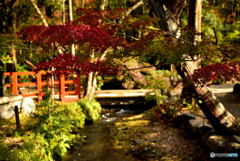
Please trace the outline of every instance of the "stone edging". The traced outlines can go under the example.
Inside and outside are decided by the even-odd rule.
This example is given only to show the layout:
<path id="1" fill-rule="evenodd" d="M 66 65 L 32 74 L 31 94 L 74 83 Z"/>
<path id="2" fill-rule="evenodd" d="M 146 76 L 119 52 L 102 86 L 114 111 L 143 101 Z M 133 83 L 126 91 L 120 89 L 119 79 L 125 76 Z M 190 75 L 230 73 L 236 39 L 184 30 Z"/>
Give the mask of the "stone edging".
<path id="1" fill-rule="evenodd" d="M 181 114 L 177 116 L 177 120 L 180 124 L 181 127 L 190 129 L 191 131 L 201 138 L 204 144 L 214 153 L 215 157 L 217 157 L 215 153 L 237 153 L 237 155 L 240 155 L 240 140 L 240 136 L 234 135 L 229 136 L 221 135 L 216 134 L 213 128 L 209 123 L 205 117 L 206 116 L 196 116 L 192 114 L 188 113 L 181 113 Z M 239 160 L 239 156 L 237 157 L 227 157 L 224 159 L 231 160 Z"/>
<path id="2" fill-rule="evenodd" d="M 0 97 L 0 118 L 6 119 L 13 118 L 15 116 L 15 112 L 14 111 L 13 106 L 17 105 L 19 109 L 20 107 L 20 103 L 23 98 L 21 95 L 12 95 L 10 96 Z"/>

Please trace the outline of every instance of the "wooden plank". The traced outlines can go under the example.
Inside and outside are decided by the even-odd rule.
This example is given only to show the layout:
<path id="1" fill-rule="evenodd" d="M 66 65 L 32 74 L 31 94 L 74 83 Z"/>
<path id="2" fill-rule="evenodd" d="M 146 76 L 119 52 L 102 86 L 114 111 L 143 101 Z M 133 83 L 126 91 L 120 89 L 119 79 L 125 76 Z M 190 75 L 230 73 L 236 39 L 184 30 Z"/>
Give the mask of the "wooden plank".
<path id="1" fill-rule="evenodd" d="M 77 91 L 65 91 L 65 95 L 69 94 L 69 95 L 73 94 L 77 94 Z"/>
<path id="2" fill-rule="evenodd" d="M 4 76 L 11 76 L 11 72 L 4 72 Z"/>
<path id="3" fill-rule="evenodd" d="M 18 83 L 18 87 L 21 86 L 34 86 L 38 84 L 35 82 L 31 83 Z"/>
<path id="4" fill-rule="evenodd" d="M 65 80 L 65 84 L 68 84 L 77 83 L 77 80 Z"/>
<path id="5" fill-rule="evenodd" d="M 59 85 L 60 83 L 60 81 L 58 80 L 56 81 L 54 81 L 54 85 Z M 41 82 L 42 87 L 43 85 L 47 85 L 46 80 L 45 82 Z M 51 81 L 49 81 L 48 84 L 51 85 Z"/>
<path id="6" fill-rule="evenodd" d="M 94 96 L 97 98 L 115 98 L 126 97 L 124 98 L 129 97 L 143 97 L 147 95 L 149 93 L 153 91 L 149 89 L 132 89 L 130 90 L 107 90 L 95 91 Z"/>
<path id="7" fill-rule="evenodd" d="M 29 71 L 27 72 L 17 72 L 19 76 L 20 75 L 35 75 L 37 73 L 33 71 Z"/>
<path id="8" fill-rule="evenodd" d="M 26 97 L 37 96 L 37 94 L 28 93 L 26 94 L 20 94 L 24 97 Z"/>

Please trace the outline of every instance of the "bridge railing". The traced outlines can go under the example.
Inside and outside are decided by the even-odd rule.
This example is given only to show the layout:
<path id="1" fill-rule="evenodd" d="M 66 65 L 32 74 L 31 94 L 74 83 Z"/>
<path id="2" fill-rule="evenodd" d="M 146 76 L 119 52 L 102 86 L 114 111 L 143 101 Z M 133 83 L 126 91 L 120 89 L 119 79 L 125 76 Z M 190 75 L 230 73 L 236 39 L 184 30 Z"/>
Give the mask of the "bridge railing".
<path id="1" fill-rule="evenodd" d="M 16 95 L 19 94 L 18 87 L 35 86 L 37 86 L 37 94 L 32 93 L 24 94 L 20 94 L 24 97 L 35 96 L 37 96 L 39 102 L 40 101 L 41 101 L 44 94 L 43 92 L 43 88 L 42 87 L 47 85 L 47 84 L 46 80 L 43 80 L 43 75 L 45 75 L 48 73 L 45 71 L 41 71 L 37 73 L 33 71 L 30 71 L 26 72 L 5 72 L 4 74 L 5 78 L 6 76 L 10 76 L 12 78 L 12 82 L 8 84 L 5 84 L 5 87 L 9 87 L 12 88 L 12 94 Z M 55 92 L 54 94 L 59 96 L 62 102 L 63 101 L 70 101 L 77 100 L 81 98 L 81 82 L 80 75 L 77 75 L 77 80 L 65 80 L 65 75 L 61 76 L 59 80 L 55 80 L 54 83 L 54 85 L 59 85 L 59 92 Z M 18 76 L 20 76 L 21 75 L 34 75 L 37 77 L 36 82 L 31 82 L 21 83 L 17 82 L 19 81 Z M 76 90 L 72 91 L 66 91 L 65 88 L 67 84 L 72 84 L 76 82 L 77 86 Z M 73 94 L 77 94 L 77 98 L 66 98 L 66 95 L 75 95 Z M 52 84 L 51 80 L 49 81 L 48 82 L 49 86 L 53 85 Z"/>

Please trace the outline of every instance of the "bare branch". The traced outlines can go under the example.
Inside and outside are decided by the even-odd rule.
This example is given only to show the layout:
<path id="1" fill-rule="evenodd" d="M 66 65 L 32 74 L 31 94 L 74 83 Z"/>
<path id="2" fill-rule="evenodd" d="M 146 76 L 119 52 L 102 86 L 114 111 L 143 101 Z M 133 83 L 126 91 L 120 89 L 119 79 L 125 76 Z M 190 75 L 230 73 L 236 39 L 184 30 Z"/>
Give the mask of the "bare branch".
<path id="1" fill-rule="evenodd" d="M 1 48 L 6 50 L 9 49 L 22 50 L 26 50 L 39 51 L 40 52 L 44 50 L 41 50 L 33 48 L 22 48 L 11 46 L 9 47 L 1 47 Z"/>

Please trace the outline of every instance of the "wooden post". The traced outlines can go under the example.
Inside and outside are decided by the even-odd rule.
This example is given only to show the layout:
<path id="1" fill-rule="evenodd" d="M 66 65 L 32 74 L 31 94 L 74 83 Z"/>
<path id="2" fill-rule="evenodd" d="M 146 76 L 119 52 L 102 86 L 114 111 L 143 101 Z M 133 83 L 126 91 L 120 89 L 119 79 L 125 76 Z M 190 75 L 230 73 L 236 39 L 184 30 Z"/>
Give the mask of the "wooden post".
<path id="1" fill-rule="evenodd" d="M 61 101 L 64 101 L 65 99 L 65 76 L 63 75 L 61 76 L 60 77 L 60 87 L 61 97 Z"/>
<path id="2" fill-rule="evenodd" d="M 13 95 L 17 95 L 18 93 L 18 77 L 17 72 L 13 72 L 12 74 L 13 84 L 12 89 L 13 87 Z"/>
<path id="3" fill-rule="evenodd" d="M 14 106 L 15 113 L 16 123 L 17 130 L 20 130 L 21 129 L 19 115 L 18 108 L 17 104 L 16 106 Z"/>
<path id="4" fill-rule="evenodd" d="M 2 61 L 0 59 L 0 97 L 3 97 L 5 94 L 4 84 L 5 84 L 4 72 L 3 68 L 4 70 L 4 65 Z"/>
<path id="5" fill-rule="evenodd" d="M 40 70 L 37 74 L 37 85 L 38 97 L 38 101 L 41 101 L 42 99 L 42 90 L 41 85 L 42 79 L 41 72 Z"/>
<path id="6" fill-rule="evenodd" d="M 77 91 L 78 99 L 81 99 L 81 77 L 78 73 L 77 75 Z"/>

